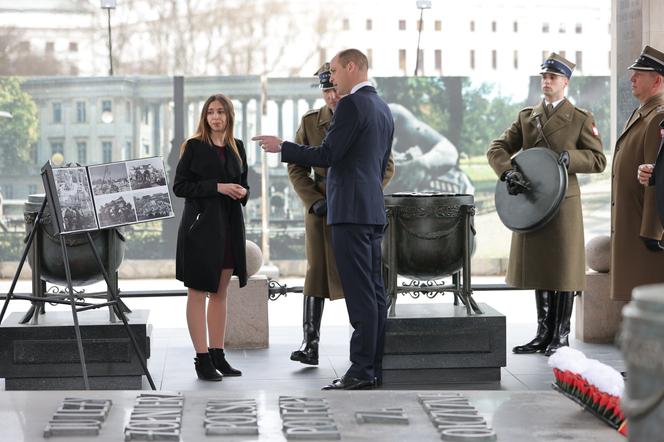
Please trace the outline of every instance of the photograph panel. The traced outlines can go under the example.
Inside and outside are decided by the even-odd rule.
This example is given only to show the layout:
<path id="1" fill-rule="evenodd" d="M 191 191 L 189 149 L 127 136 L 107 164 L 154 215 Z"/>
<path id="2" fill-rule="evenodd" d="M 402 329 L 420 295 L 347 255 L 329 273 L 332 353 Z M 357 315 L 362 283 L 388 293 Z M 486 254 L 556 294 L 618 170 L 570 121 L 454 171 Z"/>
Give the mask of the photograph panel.
<path id="1" fill-rule="evenodd" d="M 97 215 L 99 222 L 100 228 L 105 228 L 134 223 L 137 221 L 133 198 L 130 192 L 116 194 L 96 196 Z"/>
<path id="2" fill-rule="evenodd" d="M 88 167 L 91 185 L 94 195 L 101 195 L 124 192 L 131 190 L 126 165 L 122 163 L 117 163 L 105 164 Z"/>
<path id="3" fill-rule="evenodd" d="M 53 176 L 56 188 L 57 197 L 63 222 L 62 231 L 61 233 L 65 233 L 98 229 L 97 222 L 95 218 L 94 206 L 86 169 L 85 167 L 66 167 L 53 169 Z"/>
<path id="4" fill-rule="evenodd" d="M 126 163 L 126 167 L 129 177 L 132 190 L 158 187 L 162 186 L 166 186 L 166 175 L 162 158 L 160 157 L 152 157 L 143 159 L 128 161 Z"/>
<path id="5" fill-rule="evenodd" d="M 168 188 L 165 186 L 157 188 L 145 189 L 133 192 L 138 221 L 147 221 L 172 217 L 174 216 Z"/>

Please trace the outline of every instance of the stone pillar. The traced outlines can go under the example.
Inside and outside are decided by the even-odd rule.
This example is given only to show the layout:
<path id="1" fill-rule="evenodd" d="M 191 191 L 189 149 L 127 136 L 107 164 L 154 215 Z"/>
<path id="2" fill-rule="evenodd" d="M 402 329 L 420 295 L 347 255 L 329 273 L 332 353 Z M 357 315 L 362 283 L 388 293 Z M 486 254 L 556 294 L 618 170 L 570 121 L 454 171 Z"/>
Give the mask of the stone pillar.
<path id="1" fill-rule="evenodd" d="M 645 45 L 650 45 L 661 51 L 664 50 L 664 22 L 661 18 L 664 13 L 664 3 L 660 0 L 612 0 L 612 24 L 611 87 L 611 112 L 613 117 L 611 127 L 611 144 L 613 145 L 633 110 L 638 106 L 638 102 L 631 94 L 628 66 L 634 62 Z"/>
<path id="2" fill-rule="evenodd" d="M 299 100 L 296 98 L 294 98 L 293 101 L 292 126 L 293 125 L 293 137 L 294 139 L 296 134 L 299 126 L 300 119 L 299 116 Z"/>
<path id="3" fill-rule="evenodd" d="M 245 150 L 248 149 L 247 143 L 249 143 L 248 136 L 248 125 L 247 118 L 248 110 L 247 112 L 248 100 L 246 99 L 240 101 L 241 105 L 241 113 L 242 117 L 241 126 L 241 138 L 245 143 Z"/>

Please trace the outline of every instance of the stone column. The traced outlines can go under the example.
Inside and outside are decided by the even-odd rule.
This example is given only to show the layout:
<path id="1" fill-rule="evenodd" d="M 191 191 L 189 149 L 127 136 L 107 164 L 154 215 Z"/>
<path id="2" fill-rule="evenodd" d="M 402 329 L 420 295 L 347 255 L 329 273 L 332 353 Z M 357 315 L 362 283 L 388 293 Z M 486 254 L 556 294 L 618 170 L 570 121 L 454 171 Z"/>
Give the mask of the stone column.
<path id="1" fill-rule="evenodd" d="M 612 114 L 611 135 L 611 144 L 614 144 L 631 113 L 638 105 L 638 101 L 632 96 L 629 78 L 630 73 L 627 69 L 639 55 L 644 45 L 650 45 L 661 51 L 664 51 L 664 23 L 661 19 L 664 13 L 664 3 L 660 0 L 612 0 L 612 25 L 611 110 Z"/>

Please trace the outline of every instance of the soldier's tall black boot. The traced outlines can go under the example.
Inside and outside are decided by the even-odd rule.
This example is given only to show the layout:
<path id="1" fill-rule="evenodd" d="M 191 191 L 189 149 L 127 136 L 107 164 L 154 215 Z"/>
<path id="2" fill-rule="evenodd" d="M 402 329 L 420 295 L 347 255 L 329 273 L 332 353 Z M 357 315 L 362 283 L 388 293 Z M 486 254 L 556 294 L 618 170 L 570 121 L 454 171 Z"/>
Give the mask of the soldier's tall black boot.
<path id="1" fill-rule="evenodd" d="M 555 316 L 555 312 L 554 291 L 544 290 L 535 290 L 536 305 L 537 313 L 537 322 L 538 326 L 536 335 L 533 340 L 523 345 L 517 346 L 512 349 L 513 353 L 520 354 L 524 354 L 533 353 L 546 350 L 551 341 L 554 332 Z"/>
<path id="2" fill-rule="evenodd" d="M 319 352 L 320 328 L 325 298 L 310 296 L 304 296 L 303 307 L 303 341 L 300 349 L 291 353 L 290 360 L 297 361 L 309 365 L 318 365 L 319 357 Z"/>
<path id="3" fill-rule="evenodd" d="M 544 354 L 548 356 L 553 354 L 561 347 L 569 345 L 568 337 L 570 332 L 571 321 L 571 317 L 574 301 L 574 292 L 564 291 L 560 291 L 556 293 L 556 322 L 552 339 Z"/>

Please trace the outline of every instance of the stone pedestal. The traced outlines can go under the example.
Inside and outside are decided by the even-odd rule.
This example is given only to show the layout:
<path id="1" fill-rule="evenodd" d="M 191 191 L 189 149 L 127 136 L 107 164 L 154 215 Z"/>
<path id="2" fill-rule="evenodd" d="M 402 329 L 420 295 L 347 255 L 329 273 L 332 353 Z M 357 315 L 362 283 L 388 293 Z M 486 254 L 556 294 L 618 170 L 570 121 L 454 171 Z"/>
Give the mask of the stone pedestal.
<path id="1" fill-rule="evenodd" d="M 397 316 L 388 318 L 386 329 L 385 354 L 383 361 L 383 383 L 387 387 L 473 382 L 495 382 L 500 380 L 500 369 L 506 365 L 506 317 L 486 304 L 479 304 L 484 314 L 467 316 L 465 307 L 446 303 L 442 304 L 402 304 L 396 306 Z"/>
<path id="2" fill-rule="evenodd" d="M 576 339 L 586 342 L 595 343 L 613 343 L 622 319 L 622 309 L 626 302 L 611 300 L 610 295 L 610 273 L 587 272 L 586 277 L 586 290 L 576 298 L 575 319 L 575 333 Z"/>
<path id="3" fill-rule="evenodd" d="M 56 390 L 85 389 L 71 311 L 48 312 L 40 317 L 38 325 L 19 324 L 25 312 L 16 312 L 9 315 L 0 326 L 0 377 L 5 378 L 5 390 Z M 108 310 L 104 309 L 82 312 L 78 315 L 89 380 L 90 388 L 114 390 L 142 389 L 143 370 L 122 321 L 110 324 Z M 137 310 L 127 315 L 130 326 L 146 359 L 150 357 L 150 327 L 147 323 L 149 310 Z"/>
<path id="4" fill-rule="evenodd" d="M 230 284 L 228 298 L 228 310 L 225 346 L 230 349 L 249 348 L 267 348 L 269 344 L 268 299 L 268 289 L 267 276 L 251 276 L 248 281 L 246 286 L 240 289 L 238 285 L 238 279 L 233 277 Z"/>

